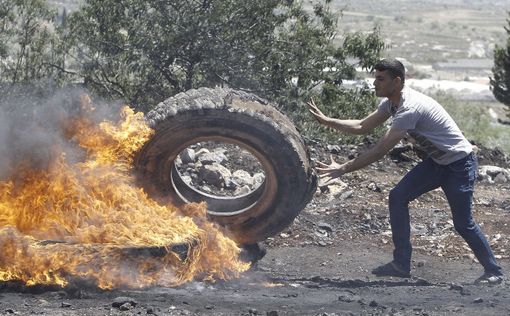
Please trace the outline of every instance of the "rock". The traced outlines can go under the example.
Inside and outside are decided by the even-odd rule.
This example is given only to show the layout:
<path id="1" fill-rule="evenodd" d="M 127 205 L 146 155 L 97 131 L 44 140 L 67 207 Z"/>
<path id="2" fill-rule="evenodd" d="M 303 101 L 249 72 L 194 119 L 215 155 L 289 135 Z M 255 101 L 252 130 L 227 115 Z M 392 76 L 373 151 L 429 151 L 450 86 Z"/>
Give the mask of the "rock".
<path id="1" fill-rule="evenodd" d="M 327 246 L 331 244 L 331 242 L 329 242 L 322 240 L 320 240 L 316 243 L 320 246 L 323 247 Z"/>
<path id="2" fill-rule="evenodd" d="M 65 298 L 69 295 L 64 291 L 59 291 L 55 293 L 57 294 L 56 295 L 60 298 Z"/>
<path id="3" fill-rule="evenodd" d="M 182 167 L 183 163 L 180 157 L 181 156 L 177 156 L 174 162 L 176 166 L 180 167 L 181 165 Z"/>
<path id="4" fill-rule="evenodd" d="M 320 238 L 327 238 L 328 236 L 328 235 L 327 231 L 326 231 L 322 229 L 317 229 L 319 230 L 314 231 L 315 236 L 319 237 Z"/>
<path id="5" fill-rule="evenodd" d="M 196 158 L 196 154 L 194 150 L 190 148 L 186 148 L 185 150 L 181 152 L 179 156 L 183 164 L 187 164 L 192 163 L 194 162 Z"/>
<path id="6" fill-rule="evenodd" d="M 411 224 L 411 230 L 413 234 L 419 235 L 423 235 L 423 236 L 427 235 L 428 231 L 427 227 L 425 225 L 421 224 Z"/>
<path id="7" fill-rule="evenodd" d="M 112 307 L 119 308 L 124 305 L 127 304 L 132 305 L 130 306 L 134 307 L 139 303 L 133 299 L 129 297 L 118 297 L 114 299 L 112 303 Z"/>
<path id="8" fill-rule="evenodd" d="M 234 181 L 233 181 L 231 177 L 225 180 L 225 182 L 224 187 L 229 190 L 233 190 L 237 189 L 239 185 Z"/>
<path id="9" fill-rule="evenodd" d="M 36 302 L 38 302 L 38 305 L 42 306 L 46 306 L 50 304 L 49 303 L 47 300 L 43 299 L 40 299 Z"/>
<path id="10" fill-rule="evenodd" d="M 411 161 L 411 159 L 405 155 L 403 154 L 409 152 L 413 151 L 413 146 L 411 143 L 407 143 L 399 142 L 397 145 L 392 148 L 389 152 L 389 156 L 394 160 L 399 162 L 406 161 Z"/>
<path id="11" fill-rule="evenodd" d="M 328 145 L 327 147 L 328 151 L 332 153 L 333 154 L 338 154 L 342 152 L 341 147 L 337 145 Z"/>
<path id="12" fill-rule="evenodd" d="M 253 181 L 254 185 L 258 186 L 259 185 L 263 183 L 265 179 L 265 174 L 261 172 L 260 172 L 253 174 Z"/>
<path id="13" fill-rule="evenodd" d="M 242 186 L 246 185 L 250 187 L 254 187 L 254 181 L 250 173 L 244 170 L 237 170 L 232 173 L 231 180 L 238 184 L 238 185 Z"/>
<path id="14" fill-rule="evenodd" d="M 341 194 L 340 199 L 343 200 L 350 198 L 352 198 L 353 194 L 353 191 L 351 190 L 349 191 L 347 191 Z"/>
<path id="15" fill-rule="evenodd" d="M 463 289 L 463 286 L 456 284 L 451 284 L 449 288 L 451 290 L 457 290 L 459 291 Z"/>
<path id="16" fill-rule="evenodd" d="M 376 183 L 372 182 L 366 187 L 369 189 L 375 192 L 382 192 L 382 190 Z"/>
<path id="17" fill-rule="evenodd" d="M 180 177 L 182 178 L 182 179 L 185 183 L 190 184 L 192 183 L 192 179 L 191 176 L 187 175 L 184 175 Z"/>
<path id="18" fill-rule="evenodd" d="M 354 148 L 352 148 L 349 153 L 348 155 L 348 159 L 350 160 L 356 158 L 358 155 L 358 153 L 356 149 Z"/>
<path id="19" fill-rule="evenodd" d="M 214 163 L 210 165 L 205 165 L 200 169 L 199 174 L 199 179 L 207 183 L 208 184 L 213 185 L 217 187 L 221 187 L 225 185 L 226 180 L 231 176 L 230 170 L 223 166 L 218 163 Z"/>
<path id="20" fill-rule="evenodd" d="M 482 303 L 484 300 L 481 298 L 477 298 L 472 302 L 477 303 Z"/>
<path id="21" fill-rule="evenodd" d="M 324 222 L 320 222 L 316 225 L 320 228 L 328 232 L 333 232 L 333 229 L 331 225 L 327 223 Z"/>
<path id="22" fill-rule="evenodd" d="M 228 160 L 226 156 L 223 153 L 219 152 L 208 152 L 210 153 L 205 153 L 199 156 L 198 159 L 203 165 L 207 165 L 215 163 L 220 164 Z"/>
<path id="23" fill-rule="evenodd" d="M 265 314 L 268 316 L 277 316 L 279 315 L 277 311 L 270 311 Z"/>
<path id="24" fill-rule="evenodd" d="M 338 300 L 342 301 L 343 302 L 352 302 L 359 301 L 361 298 L 358 296 L 348 291 L 344 293 L 339 294 Z"/>
<path id="25" fill-rule="evenodd" d="M 200 148 L 199 150 L 195 152 L 195 157 L 197 158 L 205 154 L 211 153 L 210 152 L 208 149 L 204 148 Z"/>
<path id="26" fill-rule="evenodd" d="M 233 194 L 235 196 L 240 196 L 245 195 L 251 192 L 251 188 L 248 186 L 247 185 L 240 187 L 236 188 Z"/>
<path id="27" fill-rule="evenodd" d="M 471 294 L 471 292 L 465 288 L 463 288 L 460 290 L 460 294 L 464 296 L 472 295 Z"/>
<path id="28" fill-rule="evenodd" d="M 133 309 L 133 307 L 135 306 L 131 305 L 131 303 L 127 302 L 118 307 L 119 310 L 122 311 L 127 311 Z"/>
<path id="29" fill-rule="evenodd" d="M 507 183 L 510 179 L 510 177 L 507 175 L 503 173 L 500 173 L 496 175 L 493 180 L 496 183 L 500 183 L 498 184 Z"/>
<path id="30" fill-rule="evenodd" d="M 479 180 L 484 181 L 491 183 L 493 183 L 497 181 L 497 183 L 506 183 L 510 181 L 510 170 L 506 169 L 500 167 L 488 165 L 483 165 L 485 166 L 480 166 L 478 172 L 478 176 Z"/>
<path id="31" fill-rule="evenodd" d="M 324 186 L 319 185 L 319 188 L 322 193 L 329 193 L 330 197 L 335 197 L 342 194 L 347 187 L 347 184 L 342 182 L 339 180 L 334 182 L 327 185 L 322 185 Z"/>

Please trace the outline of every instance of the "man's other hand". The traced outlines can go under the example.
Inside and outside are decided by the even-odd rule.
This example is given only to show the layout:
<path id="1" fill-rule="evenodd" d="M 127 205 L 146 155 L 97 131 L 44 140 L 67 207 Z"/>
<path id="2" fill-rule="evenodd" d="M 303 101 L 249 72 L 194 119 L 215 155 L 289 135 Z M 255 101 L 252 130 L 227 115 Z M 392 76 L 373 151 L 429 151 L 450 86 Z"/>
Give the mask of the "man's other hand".
<path id="1" fill-rule="evenodd" d="M 332 155 L 330 157 L 331 162 L 330 164 L 326 164 L 321 162 L 317 162 L 318 166 L 316 169 L 320 175 L 321 176 L 319 176 L 322 181 L 322 185 L 326 185 L 330 184 L 333 180 L 341 176 L 345 173 L 343 164 L 340 164 L 335 161 Z"/>

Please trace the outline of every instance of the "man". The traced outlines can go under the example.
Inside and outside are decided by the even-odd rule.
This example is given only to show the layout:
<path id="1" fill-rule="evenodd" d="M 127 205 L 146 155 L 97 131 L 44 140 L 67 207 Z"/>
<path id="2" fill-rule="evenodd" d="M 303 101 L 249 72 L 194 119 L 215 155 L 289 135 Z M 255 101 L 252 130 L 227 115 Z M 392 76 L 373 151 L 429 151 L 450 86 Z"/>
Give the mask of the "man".
<path id="1" fill-rule="evenodd" d="M 444 191 L 451 209 L 455 229 L 466 241 L 485 270 L 484 274 L 475 281 L 479 283 L 499 284 L 503 280 L 502 269 L 497 263 L 486 238 L 472 217 L 472 199 L 477 167 L 477 160 L 472 147 L 453 120 L 440 104 L 431 98 L 405 86 L 405 68 L 397 59 L 383 59 L 374 66 L 375 72 L 374 84 L 376 96 L 385 98 L 380 102 L 377 110 L 361 120 L 341 119 L 330 118 L 322 113 L 312 99 L 308 104 L 309 110 L 320 123 L 345 133 L 366 134 L 392 117 L 391 127 L 372 148 L 346 163 L 338 164 L 332 159 L 330 164 L 319 163 L 318 171 L 326 183 L 345 174 L 362 168 L 381 158 L 402 139 L 407 135 L 413 138 L 421 149 L 425 151 L 428 157 L 408 172 L 389 194 L 389 203 L 390 221 L 394 246 L 393 261 L 375 269 L 371 272 L 378 276 L 387 276 L 410 277 L 412 248 L 410 240 L 409 203 L 423 194 L 439 187 Z"/>

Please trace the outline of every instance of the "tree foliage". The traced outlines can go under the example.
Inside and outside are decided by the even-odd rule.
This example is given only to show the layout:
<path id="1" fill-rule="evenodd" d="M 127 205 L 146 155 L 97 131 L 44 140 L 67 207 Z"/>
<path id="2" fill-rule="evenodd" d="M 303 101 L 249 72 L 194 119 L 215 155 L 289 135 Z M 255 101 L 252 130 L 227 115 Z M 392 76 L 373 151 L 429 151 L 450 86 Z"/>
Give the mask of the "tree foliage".
<path id="1" fill-rule="evenodd" d="M 60 42 L 55 32 L 54 18 L 56 13 L 48 9 L 44 0 L 0 0 L 0 85 L 3 89 L 2 93 L 16 85 L 36 85 L 42 81 L 57 80 L 60 72 L 51 65 L 63 64 L 62 55 L 58 54 Z"/>
<path id="2" fill-rule="evenodd" d="M 498 101 L 510 107 L 510 11 L 508 11 L 509 17 L 507 20 L 508 25 L 505 27 L 508 37 L 506 42 L 506 46 L 502 46 L 496 45 L 494 52 L 494 57 L 493 78 L 490 78 L 490 82 L 493 94 Z"/>
<path id="3" fill-rule="evenodd" d="M 340 38 L 337 33 L 337 15 L 330 10 L 328 0 L 307 9 L 300 1 L 278 0 L 248 1 L 234 0 L 104 0 L 86 0 L 80 11 L 70 16 L 68 20 L 70 37 L 74 48 L 72 52 L 86 84 L 101 93 L 120 97 L 141 108 L 147 108 L 176 93 L 195 87 L 224 85 L 253 92 L 277 102 L 285 108 L 291 108 L 304 97 L 308 97 L 313 89 L 324 84 L 340 87 L 343 79 L 351 79 L 356 75 L 355 66 L 368 68 L 374 63 L 383 47 L 376 31 L 372 34 L 353 33 Z M 349 58 L 354 58 L 358 62 L 353 64 Z"/>

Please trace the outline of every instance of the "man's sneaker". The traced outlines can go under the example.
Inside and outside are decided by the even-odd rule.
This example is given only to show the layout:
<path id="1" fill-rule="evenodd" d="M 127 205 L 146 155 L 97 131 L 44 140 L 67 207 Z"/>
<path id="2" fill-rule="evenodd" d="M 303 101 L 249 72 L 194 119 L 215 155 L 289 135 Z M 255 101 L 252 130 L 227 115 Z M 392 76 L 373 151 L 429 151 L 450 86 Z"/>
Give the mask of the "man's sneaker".
<path id="1" fill-rule="evenodd" d="M 392 276 L 404 278 L 409 278 L 411 277 L 410 272 L 406 270 L 396 263 L 392 261 L 386 264 L 380 266 L 372 270 L 372 274 L 376 275 L 377 276 Z"/>
<path id="2" fill-rule="evenodd" d="M 484 274 L 477 279 L 476 279 L 474 283 L 477 284 L 485 284 L 494 285 L 501 284 L 503 280 L 503 276 L 501 275 L 497 275 L 489 272 L 485 272 Z"/>

